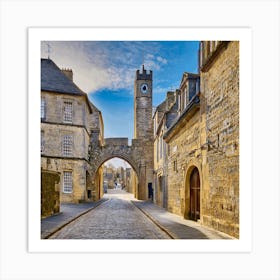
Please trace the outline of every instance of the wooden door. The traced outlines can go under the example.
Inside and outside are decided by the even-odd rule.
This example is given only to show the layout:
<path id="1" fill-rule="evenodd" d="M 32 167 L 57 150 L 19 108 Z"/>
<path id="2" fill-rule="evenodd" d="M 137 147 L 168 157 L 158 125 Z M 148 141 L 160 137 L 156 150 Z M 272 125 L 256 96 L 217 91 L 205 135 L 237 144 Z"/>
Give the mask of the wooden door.
<path id="1" fill-rule="evenodd" d="M 190 176 L 190 217 L 191 219 L 197 221 L 199 218 L 200 220 L 200 183 L 199 172 L 197 168 L 194 168 Z"/>

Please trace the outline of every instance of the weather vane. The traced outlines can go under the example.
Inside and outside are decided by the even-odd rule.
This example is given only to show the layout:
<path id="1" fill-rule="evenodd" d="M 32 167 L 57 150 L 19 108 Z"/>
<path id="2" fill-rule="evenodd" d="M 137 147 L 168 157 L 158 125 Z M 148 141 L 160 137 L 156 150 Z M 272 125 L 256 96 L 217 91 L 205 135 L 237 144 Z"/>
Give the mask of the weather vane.
<path id="1" fill-rule="evenodd" d="M 142 64 L 144 67 L 144 50 L 142 53 Z"/>
<path id="2" fill-rule="evenodd" d="M 48 41 L 47 46 L 48 59 L 50 59 L 51 46 L 50 45 Z"/>

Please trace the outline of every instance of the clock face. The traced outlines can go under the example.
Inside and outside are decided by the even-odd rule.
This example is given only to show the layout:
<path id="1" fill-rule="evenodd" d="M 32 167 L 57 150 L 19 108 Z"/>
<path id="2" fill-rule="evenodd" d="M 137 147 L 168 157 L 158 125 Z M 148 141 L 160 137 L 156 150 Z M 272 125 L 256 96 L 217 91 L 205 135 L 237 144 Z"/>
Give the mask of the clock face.
<path id="1" fill-rule="evenodd" d="M 145 83 L 143 83 L 140 88 L 142 93 L 146 94 L 148 91 L 148 85 Z"/>

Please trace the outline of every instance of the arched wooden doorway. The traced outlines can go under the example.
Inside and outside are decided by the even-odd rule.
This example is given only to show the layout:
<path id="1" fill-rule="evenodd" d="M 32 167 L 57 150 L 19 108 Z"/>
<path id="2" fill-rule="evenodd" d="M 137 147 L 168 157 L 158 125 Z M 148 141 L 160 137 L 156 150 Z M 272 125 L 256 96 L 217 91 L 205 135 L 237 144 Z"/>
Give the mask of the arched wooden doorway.
<path id="1" fill-rule="evenodd" d="M 197 221 L 199 218 L 200 220 L 200 181 L 199 172 L 197 168 L 195 167 L 192 171 L 190 177 L 190 217 L 191 219 Z"/>

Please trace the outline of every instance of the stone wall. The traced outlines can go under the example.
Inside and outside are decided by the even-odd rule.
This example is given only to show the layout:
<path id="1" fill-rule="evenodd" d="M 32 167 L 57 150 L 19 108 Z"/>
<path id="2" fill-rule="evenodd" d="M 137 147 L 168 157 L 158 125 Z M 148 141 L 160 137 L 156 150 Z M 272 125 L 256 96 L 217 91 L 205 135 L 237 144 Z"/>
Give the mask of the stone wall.
<path id="1" fill-rule="evenodd" d="M 104 141 L 105 141 L 105 145 L 112 146 L 119 146 L 123 145 L 124 146 L 128 146 L 128 138 L 105 138 Z"/>
<path id="2" fill-rule="evenodd" d="M 72 125 L 80 126 L 84 126 L 89 133 L 91 126 L 94 127 L 94 124 L 99 123 L 97 122 L 98 114 L 96 113 L 91 115 L 90 110 L 86 101 L 86 97 L 82 96 L 71 95 L 55 93 L 56 92 L 51 92 L 41 91 L 41 98 L 45 99 L 46 105 L 46 117 L 44 120 L 45 122 L 56 123 L 63 123 L 63 108 L 64 102 L 68 101 L 72 102 L 73 110 L 73 114 L 72 116 L 73 120 Z"/>
<path id="3" fill-rule="evenodd" d="M 41 123 L 41 131 L 43 132 L 43 136 L 44 148 L 41 154 L 54 157 L 64 157 L 63 152 L 63 137 L 66 135 L 71 135 L 73 140 L 72 147 L 72 154 L 68 157 L 75 158 L 79 158 L 88 159 L 88 150 L 90 138 L 86 130 L 82 127 L 55 124 Z"/>
<path id="4" fill-rule="evenodd" d="M 135 102 L 135 110 L 134 112 L 136 120 L 137 120 L 135 124 L 136 126 L 134 137 L 137 139 L 148 139 L 146 138 L 152 139 L 153 137 L 153 129 L 152 114 L 152 110 L 151 99 L 148 98 L 150 97 L 141 96 L 143 97 L 137 97 L 137 102 Z"/>
<path id="5" fill-rule="evenodd" d="M 57 172 L 53 172 L 41 170 L 41 216 L 42 218 L 50 216 L 56 213 L 59 213 L 60 209 L 60 191 L 59 193 L 60 185 L 60 174 Z"/>
<path id="6" fill-rule="evenodd" d="M 206 136 L 209 146 L 207 153 L 207 158 L 208 168 L 205 179 L 207 183 L 204 187 L 204 197 L 202 221 L 204 224 L 225 232 L 237 237 L 239 236 L 239 43 L 236 41 L 225 44 L 220 50 L 218 54 L 206 71 L 201 71 L 201 89 L 206 101 L 204 110 L 206 115 L 205 123 L 206 131 Z"/>
<path id="7" fill-rule="evenodd" d="M 90 181 L 90 184 L 87 182 L 87 178 L 86 171 L 90 169 L 89 163 L 83 160 L 65 159 L 52 158 L 41 156 L 41 167 L 45 170 L 54 171 L 60 173 L 60 198 L 61 202 L 70 202 L 77 203 L 88 199 L 87 197 L 87 185 L 92 185 L 92 181 Z M 72 183 L 73 189 L 72 193 L 63 193 L 63 171 L 68 171 L 72 172 Z M 91 172 L 88 180 L 92 180 Z M 89 188 L 93 192 L 93 187 Z"/>

